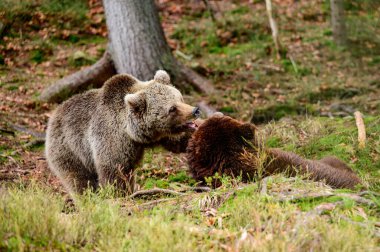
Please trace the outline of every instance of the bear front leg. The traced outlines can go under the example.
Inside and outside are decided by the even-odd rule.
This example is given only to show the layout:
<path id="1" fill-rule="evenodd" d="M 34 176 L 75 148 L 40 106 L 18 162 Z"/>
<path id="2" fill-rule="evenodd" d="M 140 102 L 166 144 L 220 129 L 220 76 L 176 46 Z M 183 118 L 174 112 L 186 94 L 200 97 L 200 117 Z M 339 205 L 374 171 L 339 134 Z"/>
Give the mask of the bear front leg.
<path id="1" fill-rule="evenodd" d="M 133 170 L 127 169 L 121 165 L 117 165 L 110 166 L 101 166 L 97 167 L 98 173 L 99 183 L 101 187 L 105 187 L 111 185 L 117 189 L 118 193 L 125 194 L 130 194 L 134 192 L 135 183 L 135 179 Z"/>
<path id="2" fill-rule="evenodd" d="M 192 132 L 186 132 L 179 135 L 180 136 L 167 137 L 161 140 L 160 143 L 165 149 L 170 151 L 174 153 L 182 153 L 186 152 L 186 149 L 189 141 L 192 135 Z"/>

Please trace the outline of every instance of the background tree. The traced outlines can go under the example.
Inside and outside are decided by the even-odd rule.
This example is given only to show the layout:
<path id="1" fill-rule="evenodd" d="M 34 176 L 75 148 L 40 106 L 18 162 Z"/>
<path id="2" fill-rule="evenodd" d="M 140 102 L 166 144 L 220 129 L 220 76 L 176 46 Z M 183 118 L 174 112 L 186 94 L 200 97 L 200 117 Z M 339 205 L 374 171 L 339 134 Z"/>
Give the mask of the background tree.
<path id="1" fill-rule="evenodd" d="M 346 28 L 344 14 L 344 9 L 343 0 L 332 0 L 330 1 L 331 9 L 331 18 L 333 35 L 335 43 L 342 46 L 346 45 L 347 41 Z"/>
<path id="2" fill-rule="evenodd" d="M 183 65 L 174 58 L 166 41 L 154 0 L 104 0 L 103 3 L 105 10 L 109 41 L 108 49 L 100 60 L 92 66 L 62 79 L 45 89 L 39 98 L 44 101 L 60 101 L 70 93 L 73 93 L 86 88 L 90 85 L 97 87 L 102 85 L 104 81 L 116 73 L 129 73 L 142 80 L 147 80 L 152 78 L 156 70 L 160 69 L 164 69 L 168 71 L 172 77 L 174 85 L 182 89 L 188 89 L 189 82 L 198 90 L 208 94 L 212 93 L 214 89 L 210 82 L 201 77 L 194 71 Z"/>

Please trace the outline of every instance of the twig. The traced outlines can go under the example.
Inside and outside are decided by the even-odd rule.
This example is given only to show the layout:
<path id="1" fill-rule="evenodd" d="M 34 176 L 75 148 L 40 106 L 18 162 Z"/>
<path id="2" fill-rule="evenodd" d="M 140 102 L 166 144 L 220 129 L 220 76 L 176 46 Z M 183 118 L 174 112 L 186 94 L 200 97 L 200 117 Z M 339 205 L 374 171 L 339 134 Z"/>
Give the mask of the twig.
<path id="1" fill-rule="evenodd" d="M 266 196 L 267 194 L 267 183 L 270 177 L 265 177 L 265 178 L 261 180 L 260 187 L 261 185 L 260 194 L 262 196 Z"/>
<path id="2" fill-rule="evenodd" d="M 175 52 L 176 54 L 177 55 L 188 61 L 192 60 L 193 56 L 191 55 L 187 55 L 182 52 L 181 51 L 177 49 Z"/>
<path id="3" fill-rule="evenodd" d="M 373 196 L 380 197 L 380 194 L 372 191 L 363 191 L 357 194 L 360 196 L 368 195 Z"/>
<path id="4" fill-rule="evenodd" d="M 131 198 L 139 197 L 148 195 L 163 194 L 179 195 L 183 195 L 183 193 L 172 190 L 167 189 L 155 188 L 156 189 L 146 190 L 141 190 L 134 193 L 129 196 Z"/>
<path id="5" fill-rule="evenodd" d="M 215 16 L 214 11 L 211 6 L 209 0 L 203 0 L 204 3 L 210 15 L 213 22 L 214 22 L 215 24 L 216 20 Z"/>
<path id="6" fill-rule="evenodd" d="M 289 53 L 289 58 L 292 64 L 294 70 L 297 75 L 298 73 L 298 68 L 296 63 L 291 55 Z"/>
<path id="7" fill-rule="evenodd" d="M 282 72 L 280 73 L 284 72 L 284 68 L 283 70 L 281 67 L 274 65 L 257 65 L 260 66 L 265 69 L 268 70 L 276 72 Z"/>
<path id="8" fill-rule="evenodd" d="M 13 131 L 1 128 L 0 127 L 0 132 L 3 133 L 8 134 L 14 136 L 15 134 L 15 132 Z"/>
<path id="9" fill-rule="evenodd" d="M 178 191 L 181 192 L 186 192 L 190 191 L 199 192 L 207 192 L 211 191 L 211 188 L 209 187 L 203 186 L 200 186 L 196 187 L 190 187 L 184 188 Z"/>
<path id="10" fill-rule="evenodd" d="M 276 23 L 272 15 L 272 5 L 271 0 L 265 0 L 266 4 L 267 13 L 269 20 L 270 25 L 272 32 L 273 40 L 275 45 L 276 53 L 278 59 L 281 59 L 281 53 L 280 55 L 281 49 L 281 45 L 278 36 L 278 28 Z"/>
<path id="11" fill-rule="evenodd" d="M 45 139 L 39 138 L 35 139 L 33 139 L 33 140 L 25 144 L 24 147 L 27 148 L 37 145 L 45 143 Z"/>
<path id="12" fill-rule="evenodd" d="M 46 136 L 47 135 L 43 132 L 40 132 L 34 131 L 25 127 L 18 125 L 14 124 L 10 124 L 11 127 L 15 130 L 21 132 L 26 133 L 35 137 L 39 139 L 44 140 Z"/>
<path id="13" fill-rule="evenodd" d="M 0 111 L 0 115 L 4 116 L 5 117 L 6 117 L 10 118 L 8 117 L 27 118 L 34 118 L 38 117 L 42 118 L 43 116 L 39 114 L 32 113 L 16 112 L 16 111 L 11 113 L 11 116 L 7 113 L 2 111 Z"/>
<path id="14" fill-rule="evenodd" d="M 19 164 L 12 156 L 8 155 L 7 158 L 10 159 L 11 163 L 12 162 L 17 166 L 18 170 L 22 170 Z"/>
<path id="15" fill-rule="evenodd" d="M 362 114 L 358 111 L 357 110 L 354 114 L 357 128 L 358 128 L 358 136 L 359 148 L 363 148 L 365 147 L 366 137 L 366 132 L 364 123 Z"/>

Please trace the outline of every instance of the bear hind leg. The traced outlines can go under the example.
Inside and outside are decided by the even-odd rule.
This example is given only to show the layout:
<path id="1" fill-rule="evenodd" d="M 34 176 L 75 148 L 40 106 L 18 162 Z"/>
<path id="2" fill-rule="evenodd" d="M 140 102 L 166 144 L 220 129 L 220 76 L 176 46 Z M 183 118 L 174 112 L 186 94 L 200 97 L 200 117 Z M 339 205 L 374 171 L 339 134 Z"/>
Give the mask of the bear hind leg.
<path id="1" fill-rule="evenodd" d="M 60 156 L 56 159 L 49 160 L 49 165 L 54 173 L 60 180 L 69 193 L 77 193 L 81 194 L 87 189 L 89 188 L 93 190 L 96 190 L 98 186 L 98 176 L 94 173 L 90 172 L 89 170 L 84 167 L 80 160 L 76 160 L 73 155 L 70 155 L 69 158 L 67 157 Z"/>

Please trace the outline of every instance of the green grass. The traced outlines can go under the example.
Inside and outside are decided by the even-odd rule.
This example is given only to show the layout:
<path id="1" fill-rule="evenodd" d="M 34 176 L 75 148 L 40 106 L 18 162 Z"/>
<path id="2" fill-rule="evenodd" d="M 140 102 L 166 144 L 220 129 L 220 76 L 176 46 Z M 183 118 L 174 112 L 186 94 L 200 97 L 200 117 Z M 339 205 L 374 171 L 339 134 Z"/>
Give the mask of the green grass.
<path id="1" fill-rule="evenodd" d="M 110 199 L 113 194 L 112 188 L 104 189 L 96 194 L 90 193 L 76 199 L 76 211 L 63 212 L 65 202 L 62 196 L 41 185 L 33 184 L 14 186 L 0 194 L 0 249 L 11 251 L 16 250 L 103 251 L 181 251 L 207 251 L 211 249 L 221 251 L 227 247 L 237 246 L 244 251 L 273 251 L 294 249 L 299 250 L 311 250 L 340 249 L 340 251 L 371 251 L 376 248 L 376 240 L 373 236 L 371 227 L 365 228 L 340 220 L 337 214 L 345 214 L 357 221 L 367 221 L 357 217 L 360 206 L 349 202 L 328 214 L 329 218 L 319 216 L 302 224 L 302 212 L 310 209 L 301 206 L 301 213 L 296 204 L 277 202 L 273 197 L 259 197 L 256 185 L 248 186 L 241 190 L 237 190 L 235 195 L 222 204 L 212 217 L 203 213 L 212 206 L 206 203 L 223 196 L 223 190 L 207 193 L 190 195 L 184 198 L 174 198 L 169 204 L 162 204 L 154 208 L 141 211 L 134 211 L 135 202 L 125 199 Z M 271 183 L 286 183 L 286 179 L 276 178 Z M 246 231 L 247 238 L 240 240 Z M 364 209 L 367 214 L 372 213 Z M 371 216 L 370 221 L 374 221 Z M 316 238 L 319 242 L 315 243 Z"/>
<path id="2" fill-rule="evenodd" d="M 266 126 L 263 133 L 268 139 L 268 146 L 273 147 L 280 147 L 286 150 L 293 151 L 309 158 L 319 159 L 325 156 L 329 156 L 334 155 L 348 163 L 355 171 L 359 173 L 366 182 L 369 183 L 371 190 L 380 191 L 380 159 L 379 161 L 380 154 L 379 150 L 380 142 L 380 128 L 379 124 L 380 118 L 378 117 L 366 117 L 364 121 L 366 126 L 367 136 L 366 148 L 362 149 L 358 148 L 357 135 L 357 130 L 354 118 L 335 119 L 319 118 L 298 119 L 290 122 L 274 123 Z"/>
<path id="3" fill-rule="evenodd" d="M 380 86 L 376 77 L 379 71 L 379 39 L 374 28 L 379 27 L 379 16 L 373 7 L 378 5 L 375 0 L 346 3 L 348 31 L 350 46 L 346 48 L 334 45 L 329 21 L 329 1 L 317 2 L 305 2 L 295 10 L 299 15 L 288 15 L 282 10 L 275 8 L 281 39 L 293 58 L 276 59 L 265 9 L 252 8 L 239 3 L 224 12 L 222 20 L 213 23 L 207 11 L 194 13 L 190 16 L 182 16 L 170 38 L 177 40 L 181 52 L 191 57 L 190 65 L 202 70 L 222 93 L 210 97 L 210 102 L 219 110 L 241 120 L 268 123 L 259 127 L 267 146 L 292 151 L 311 159 L 318 159 L 327 155 L 335 155 L 349 164 L 359 175 L 371 191 L 380 192 L 380 119 L 378 115 L 380 103 L 374 99 Z M 77 198 L 76 209 L 70 210 L 65 202 L 66 197 L 38 182 L 21 182 L 2 184 L 0 188 L 0 251 L 188 251 L 378 251 L 380 240 L 374 234 L 374 222 L 379 221 L 379 199 L 375 196 L 365 196 L 375 202 L 375 207 L 359 204 L 345 197 L 324 197 L 316 199 L 302 199 L 290 202 L 279 202 L 274 193 L 321 192 L 329 189 L 322 185 L 297 178 L 291 180 L 279 175 L 268 179 L 269 196 L 260 195 L 259 183 L 242 184 L 232 178 L 223 178 L 223 187 L 208 193 L 189 193 L 185 196 L 173 197 L 151 209 L 138 209 L 145 203 L 163 196 L 132 200 L 125 198 L 117 198 L 113 188 L 109 188 Z M 61 46 L 79 48 L 88 44 L 105 44 L 106 38 L 87 34 L 82 30 L 89 22 L 86 16 L 88 10 L 87 1 L 60 0 L 22 1 L 0 0 L 0 10 L 8 27 L 5 36 L 19 39 L 21 27 L 24 39 L 32 40 L 33 50 L 27 55 L 33 62 L 40 63 L 50 59 L 55 49 Z M 136 171 L 137 182 L 141 189 L 164 188 L 177 190 L 197 184 L 187 173 L 183 156 L 172 155 L 158 148 L 147 151 Z M 356 124 L 353 118 L 317 118 L 321 111 L 330 111 L 329 106 L 334 102 L 362 111 L 365 115 L 367 142 L 365 149 L 358 149 Z M 45 40 L 30 35 L 28 31 L 36 32 L 44 27 L 26 26 L 36 12 L 41 12 L 48 18 L 44 24 L 50 28 L 74 30 L 67 38 L 54 34 Z M 9 71 L 0 69 L 1 81 L 0 87 L 13 94 L 29 77 L 6 80 Z M 0 143 L 0 166 L 9 164 L 9 157 L 19 160 L 21 156 L 12 145 Z M 321 215 L 310 218 L 304 217 L 318 205 L 343 201 L 333 210 L 327 210 Z M 84 55 L 72 55 L 68 61 L 69 66 L 77 68 L 93 63 L 94 59 Z M 28 151 L 41 153 L 43 145 L 31 146 Z M 232 190 L 236 192 L 223 203 L 223 198 Z M 41 73 L 37 76 L 47 83 L 52 82 Z M 4 64 L 5 56 L 0 56 L 0 65 Z M 265 1 L 260 0 L 253 3 L 263 5 Z M 351 222 L 360 222 L 361 226 Z"/>
<path id="4" fill-rule="evenodd" d="M 11 251 L 15 250 L 104 251 L 176 251 L 180 249 L 186 251 L 221 251 L 227 248 L 238 248 L 242 251 L 277 251 L 282 250 L 313 251 L 374 251 L 379 245 L 379 241 L 374 235 L 373 223 L 379 220 L 380 201 L 374 196 L 366 197 L 376 203 L 375 207 L 359 204 L 348 198 L 337 196 L 312 199 L 307 198 L 289 202 L 278 202 L 276 193 L 294 194 L 320 192 L 332 190 L 318 183 L 305 181 L 301 178 L 288 179 L 279 174 L 267 180 L 268 196 L 260 195 L 259 183 L 244 184 L 225 178 L 222 187 L 208 193 L 189 193 L 184 196 L 172 197 L 153 208 L 139 209 L 143 204 L 158 197 L 132 200 L 125 198 L 115 198 L 114 188 L 108 188 L 76 198 L 76 209 L 68 212 L 64 197 L 41 183 L 32 182 L 27 184 L 17 183 L 0 192 L 0 249 Z M 268 124 L 259 133 L 268 137 L 268 145 L 294 151 L 309 158 L 317 158 L 333 154 L 349 163 L 369 185 L 369 189 L 379 192 L 378 182 L 380 177 L 378 160 L 380 141 L 379 117 L 367 117 L 365 121 L 368 136 L 366 149 L 362 150 L 357 149 L 355 121 L 351 118 L 343 119 L 309 118 Z M 176 189 L 182 186 L 194 185 L 185 170 L 179 169 L 180 161 L 176 159 L 167 160 L 168 156 L 161 148 L 146 151 L 143 164 L 137 171 L 138 180 L 144 190 L 156 187 Z M 308 215 L 318 205 L 342 202 L 332 210 L 325 210 L 323 214 L 312 217 Z M 225 201 L 223 200 L 231 190 L 235 192 Z M 352 193 L 348 190 L 336 190 L 337 193 Z M 364 228 L 354 222 L 366 223 Z M 169 166 L 175 168 L 167 175 Z M 304 132 L 303 139 L 299 132 Z M 359 160 L 350 162 L 354 158 Z"/>
<path id="5" fill-rule="evenodd" d="M 86 12 L 88 11 L 88 7 L 86 1 L 82 0 L 43 0 L 39 1 L 27 0 L 4 0 L 0 2 L 0 9 L 6 13 L 6 17 L 9 18 L 25 20 L 31 19 L 33 12 L 37 10 L 47 14 L 52 14 L 61 16 L 65 16 L 67 20 L 71 19 L 77 22 L 83 21 L 86 17 Z"/>

